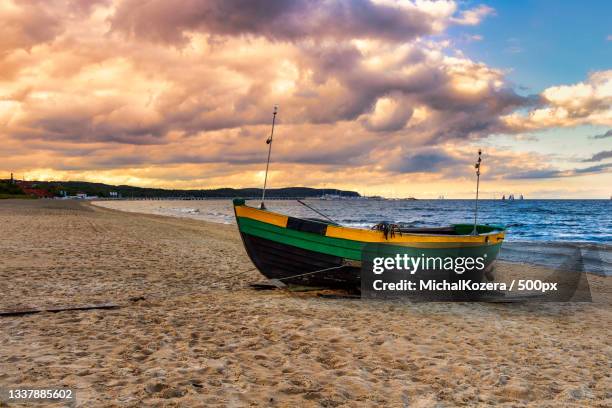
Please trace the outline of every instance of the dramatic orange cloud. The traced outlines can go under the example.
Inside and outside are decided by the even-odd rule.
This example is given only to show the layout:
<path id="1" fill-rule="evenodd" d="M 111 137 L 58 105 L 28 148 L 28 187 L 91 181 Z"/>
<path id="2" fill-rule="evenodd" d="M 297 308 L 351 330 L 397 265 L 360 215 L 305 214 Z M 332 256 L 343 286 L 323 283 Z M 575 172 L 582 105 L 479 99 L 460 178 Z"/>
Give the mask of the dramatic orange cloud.
<path id="1" fill-rule="evenodd" d="M 339 186 L 373 194 L 437 195 L 436 190 L 462 196 L 471 194 L 473 173 L 471 166 L 476 146 L 489 135 L 585 124 L 610 125 L 610 71 L 594 72 L 583 84 L 551 86 L 537 98 L 518 95 L 505 78 L 505 72 L 466 57 L 439 36 L 451 25 L 475 25 L 495 12 L 483 4 L 461 9 L 456 1 L 398 0 L 281 1 L 161 0 L 140 1 L 0 0 L 0 121 L 0 139 L 3 155 L 0 171 L 44 179 L 79 179 L 150 186 L 200 188 L 224 186 L 252 186 L 260 184 L 272 106 L 280 104 L 271 178 L 272 185 Z M 535 183 L 531 191 L 538 191 L 537 180 L 548 179 L 556 187 L 580 176 L 608 173 L 606 163 L 564 169 L 549 165 L 541 155 L 490 149 L 486 152 L 491 163 L 489 176 L 498 186 Z"/>

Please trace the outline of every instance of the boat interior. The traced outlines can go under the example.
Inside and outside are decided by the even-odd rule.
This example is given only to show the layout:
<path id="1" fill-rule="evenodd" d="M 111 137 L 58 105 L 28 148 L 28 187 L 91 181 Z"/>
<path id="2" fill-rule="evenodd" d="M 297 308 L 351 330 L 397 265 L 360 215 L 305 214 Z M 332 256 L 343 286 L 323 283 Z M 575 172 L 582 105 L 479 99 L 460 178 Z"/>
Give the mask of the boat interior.
<path id="1" fill-rule="evenodd" d="M 474 228 L 473 224 L 458 224 L 441 227 L 408 227 L 396 224 L 386 222 L 382 222 L 373 226 L 371 229 L 381 231 L 387 234 L 393 234 L 397 233 L 402 234 L 416 234 L 439 235 L 468 235 L 472 234 Z M 478 225 L 477 230 L 479 234 L 483 234 L 500 231 L 504 229 L 503 227 L 495 225 Z M 316 218 L 305 218 L 302 220 L 329 225 L 341 226 L 341 225 L 327 220 Z"/>

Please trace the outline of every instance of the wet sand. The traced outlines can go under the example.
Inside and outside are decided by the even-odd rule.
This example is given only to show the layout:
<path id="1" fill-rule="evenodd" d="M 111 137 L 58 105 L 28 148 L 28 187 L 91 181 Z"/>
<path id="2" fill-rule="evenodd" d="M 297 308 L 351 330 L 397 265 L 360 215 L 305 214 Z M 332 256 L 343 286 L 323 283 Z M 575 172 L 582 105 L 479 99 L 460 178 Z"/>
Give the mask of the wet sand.
<path id="1" fill-rule="evenodd" d="M 486 304 L 482 303 L 427 303 L 413 304 L 321 298 L 313 294 L 251 290 L 247 284 L 264 280 L 252 268 L 234 226 L 191 220 L 113 211 L 81 202 L 0 200 L 0 310 L 113 302 L 121 305 L 120 309 L 59 312 L 0 318 L 0 386 L 76 387 L 78 406 L 315 406 L 408 406 L 413 407 L 492 406 L 612 406 L 611 278 L 588 276 L 595 303 Z M 499 264 L 500 273 L 511 273 L 524 265 Z"/>

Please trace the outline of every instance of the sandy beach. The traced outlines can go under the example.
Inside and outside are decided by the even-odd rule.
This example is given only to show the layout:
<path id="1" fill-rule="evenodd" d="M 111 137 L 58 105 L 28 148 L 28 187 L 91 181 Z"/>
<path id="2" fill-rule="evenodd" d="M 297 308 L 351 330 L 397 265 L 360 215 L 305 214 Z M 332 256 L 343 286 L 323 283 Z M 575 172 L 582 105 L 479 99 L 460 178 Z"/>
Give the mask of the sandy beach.
<path id="1" fill-rule="evenodd" d="M 79 311 L 0 317 L 0 388 L 25 386 L 76 389 L 78 407 L 293 406 L 331 407 L 377 406 L 442 407 L 466 406 L 605 407 L 612 406 L 612 335 L 612 278 L 589 275 L 594 303 L 543 303 L 515 304 L 455 303 L 404 303 L 320 298 L 314 293 L 292 293 L 284 290 L 256 291 L 248 283 L 263 281 L 248 259 L 234 226 L 195 220 L 123 212 L 97 207 L 85 202 L 50 200 L 0 200 L 0 310 L 116 302 L 118 309 Z M 501 273 L 525 266 L 499 263 Z"/>

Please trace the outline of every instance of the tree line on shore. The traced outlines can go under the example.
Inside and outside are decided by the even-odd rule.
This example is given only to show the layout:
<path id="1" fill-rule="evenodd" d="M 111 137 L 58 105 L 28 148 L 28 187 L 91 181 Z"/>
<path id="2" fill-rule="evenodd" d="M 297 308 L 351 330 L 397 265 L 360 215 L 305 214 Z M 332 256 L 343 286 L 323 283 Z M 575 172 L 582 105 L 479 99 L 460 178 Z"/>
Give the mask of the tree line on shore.
<path id="1" fill-rule="evenodd" d="M 97 183 L 78 181 L 28 181 L 26 186 L 30 189 L 36 189 L 47 192 L 51 195 L 57 197 L 84 194 L 106 198 L 116 197 L 129 198 L 168 198 L 172 197 L 215 198 L 223 198 L 240 197 L 249 198 L 260 197 L 262 193 L 261 188 L 242 188 L 192 189 L 188 190 L 176 189 L 149 188 L 124 185 L 110 185 L 102 183 Z M 319 197 L 326 195 L 336 195 L 346 197 L 360 197 L 359 192 L 334 189 L 320 189 L 304 187 L 286 187 L 288 188 L 267 189 L 265 197 L 276 198 Z M 0 180 L 0 198 L 16 198 L 29 196 L 24 190 L 22 181 Z"/>

